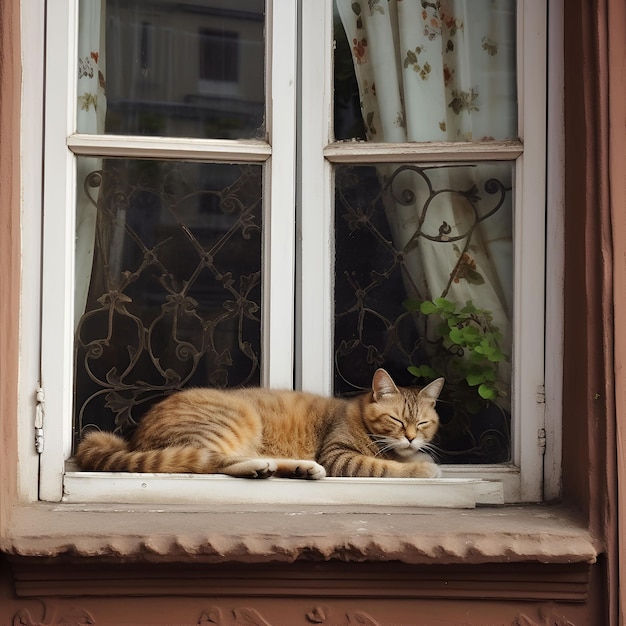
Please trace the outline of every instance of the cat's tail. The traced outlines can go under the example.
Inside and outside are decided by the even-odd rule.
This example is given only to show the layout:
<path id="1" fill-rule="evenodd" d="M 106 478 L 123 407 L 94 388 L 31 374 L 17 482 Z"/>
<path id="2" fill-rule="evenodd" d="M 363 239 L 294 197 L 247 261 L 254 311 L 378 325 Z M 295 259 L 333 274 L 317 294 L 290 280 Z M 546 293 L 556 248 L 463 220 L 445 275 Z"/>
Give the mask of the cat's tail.
<path id="1" fill-rule="evenodd" d="M 173 447 L 149 450 L 139 450 L 131 449 L 127 441 L 118 435 L 108 432 L 92 431 L 85 436 L 79 445 L 76 454 L 76 459 L 82 470 L 89 471 L 167 473 L 211 473 L 215 471 L 208 452 L 203 449 L 190 446 Z"/>

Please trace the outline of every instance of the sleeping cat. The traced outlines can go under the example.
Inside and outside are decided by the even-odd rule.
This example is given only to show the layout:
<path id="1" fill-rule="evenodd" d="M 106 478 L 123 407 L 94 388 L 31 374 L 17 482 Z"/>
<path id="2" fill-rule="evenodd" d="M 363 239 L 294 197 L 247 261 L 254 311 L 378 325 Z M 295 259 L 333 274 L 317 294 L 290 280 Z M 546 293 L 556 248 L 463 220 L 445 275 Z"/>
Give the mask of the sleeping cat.
<path id="1" fill-rule="evenodd" d="M 439 477 L 440 469 L 423 451 L 436 433 L 439 421 L 435 404 L 444 383 L 443 377 L 421 389 L 399 388 L 385 370 L 379 368 L 373 376 L 372 391 L 352 399 L 329 398 L 303 392 L 271 390 L 263 388 L 227 390 L 191 388 L 173 394 L 151 408 L 143 418 L 130 443 L 115 434 L 107 432 L 90 432 L 79 445 L 76 457 L 82 470 L 101 471 L 221 473 L 236 477 L 265 478 L 271 475 L 294 478 L 319 479 L 327 476 L 396 477 Z"/>

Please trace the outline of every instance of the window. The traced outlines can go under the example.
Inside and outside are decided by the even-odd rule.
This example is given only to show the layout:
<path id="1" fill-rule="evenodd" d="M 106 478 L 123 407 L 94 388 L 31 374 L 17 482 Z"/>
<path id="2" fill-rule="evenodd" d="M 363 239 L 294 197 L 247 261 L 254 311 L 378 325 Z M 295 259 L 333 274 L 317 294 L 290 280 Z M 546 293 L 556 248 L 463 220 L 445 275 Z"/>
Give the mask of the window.
<path id="1" fill-rule="evenodd" d="M 545 94 L 537 97 L 545 82 L 534 72 L 545 67 L 545 4 L 540 2 L 471 3 L 472 11 L 478 6 L 489 15 L 485 27 L 501 20 L 516 44 L 514 49 L 501 47 L 498 54 L 516 58 L 516 81 L 506 74 L 495 77 L 493 92 L 513 115 L 502 122 L 500 134 L 488 131 L 471 136 L 443 124 L 458 111 L 471 107 L 476 74 L 454 95 L 450 81 L 449 99 L 418 111 L 434 118 L 420 137 L 419 121 L 409 122 L 419 104 L 419 87 L 410 95 L 403 71 L 417 77 L 418 84 L 434 70 L 432 54 L 428 67 L 420 61 L 424 43 L 438 43 L 442 78 L 448 83 L 449 71 L 463 71 L 462 66 L 445 68 L 448 48 L 456 43 L 452 30 L 477 25 L 467 5 L 467 14 L 433 15 L 433 3 L 397 3 L 397 13 L 384 22 L 385 3 L 335 3 L 338 10 L 303 4 L 303 76 L 315 77 L 316 82 L 303 81 L 302 145 L 310 148 L 301 154 L 302 184 L 301 188 L 302 276 L 302 336 L 300 351 L 303 384 L 331 390 L 330 380 L 341 378 L 341 362 L 351 351 L 374 362 L 389 348 L 389 337 L 415 329 L 400 326 L 407 317 L 400 306 L 390 313 L 386 295 L 379 298 L 386 311 L 372 309 L 372 291 L 400 274 L 399 284 L 405 288 L 415 274 L 408 266 L 407 251 L 421 235 L 417 227 L 393 234 L 388 217 L 386 234 L 374 220 L 384 211 L 399 223 L 410 218 L 402 214 L 404 204 L 434 219 L 428 235 L 459 236 L 458 220 L 453 224 L 423 211 L 443 197 L 442 190 L 466 191 L 475 189 L 469 178 L 455 188 L 450 179 L 462 180 L 463 168 L 472 169 L 482 199 L 506 195 L 499 211 L 512 211 L 513 257 L 511 279 L 511 446 L 509 463 L 449 466 L 447 475 L 486 476 L 505 480 L 507 500 L 541 500 L 542 455 L 538 434 L 545 425 L 542 400 L 544 351 L 544 252 L 531 242 L 544 242 L 545 204 Z M 332 276 L 332 260 L 338 270 L 345 258 L 354 259 L 354 249 L 344 252 L 348 240 L 353 247 L 356 236 L 362 239 L 360 254 L 370 259 L 374 256 L 376 240 L 384 249 L 383 264 L 334 272 L 335 289 L 350 289 L 350 307 L 342 303 L 343 294 L 332 294 L 323 276 Z M 465 250 L 459 240 L 447 246 L 448 263 L 443 288 L 425 292 L 428 298 L 443 295 L 448 278 L 460 279 L 459 271 L 474 272 L 471 241 Z M 395 63 L 387 63 L 394 53 L 387 54 L 370 75 L 363 69 L 385 44 L 392 51 L 406 43 Z M 402 41 L 404 25 L 423 24 L 422 45 Z M 352 68 L 341 61 L 346 49 L 352 52 L 356 98 L 344 87 Z M 496 52 L 489 36 L 475 37 L 479 50 L 491 59 Z M 324 94 L 331 91 L 333 61 L 335 70 L 335 117 Z M 332 336 L 347 311 L 352 317 L 350 331 Z M 324 37 L 329 51 L 335 42 L 335 56 L 316 54 Z M 394 87 L 397 94 L 396 102 L 380 97 Z M 439 18 L 449 24 L 435 24 L 447 38 L 430 31 Z M 378 325 L 387 336 L 371 339 Z M 360 132 L 354 111 L 363 110 Z M 339 103 L 336 85 L 344 81 Z M 322 273 L 312 260 L 323 259 Z M 394 179 L 402 183 L 394 197 Z M 464 425 L 450 421 L 451 431 Z M 484 182 L 493 179 L 492 194 Z M 333 214 L 336 238 L 331 237 Z M 501 438 L 502 430 L 486 446 Z M 327 24 L 334 18 L 333 34 Z M 503 450 L 496 443 L 496 458 Z M 409 97 L 413 97 L 413 110 L 409 110 Z M 427 200 L 415 201 L 419 192 Z M 366 328 L 367 316 L 375 321 Z M 450 225 L 455 230 L 438 232 Z"/>
<path id="2" fill-rule="evenodd" d="M 289 0 L 196 1 L 178 5 L 164 1 L 72 0 L 47 15 L 47 72 L 44 212 L 42 378 L 47 413 L 39 496 L 46 500 L 170 498 L 180 502 L 196 496 L 201 477 L 96 477 L 72 471 L 72 448 L 85 427 L 129 429 L 159 395 L 187 384 L 229 386 L 257 384 L 302 388 L 326 394 L 354 392 L 367 387 L 375 366 L 386 366 L 402 384 L 442 371 L 463 402 L 442 413 L 442 460 L 455 488 L 475 490 L 486 502 L 498 497 L 494 480 L 503 484 L 507 501 L 541 500 L 544 361 L 545 87 L 545 3 L 539 0 L 476 1 L 463 14 L 464 3 L 401 3 L 413 16 L 385 15 L 385 3 L 306 0 L 297 5 Z M 440 75 L 442 107 L 434 119 L 433 91 L 420 91 L 431 73 Z M 476 356 L 456 387 L 451 382 L 469 362 L 466 356 L 443 362 L 442 357 L 462 347 Z M 240 494 L 249 484 L 211 478 L 214 490 Z M 475 88 L 481 75 L 469 52 L 485 60 L 491 71 L 484 92 Z M 315 501 L 342 500 L 329 486 L 315 485 Z M 413 37 L 405 55 L 389 54 L 403 37 Z M 449 317 L 452 339 L 436 330 Z M 473 129 L 458 121 L 480 112 Z M 393 88 L 400 107 L 387 112 Z M 490 16 L 478 39 L 479 16 Z M 476 49 L 454 50 L 467 39 Z"/>

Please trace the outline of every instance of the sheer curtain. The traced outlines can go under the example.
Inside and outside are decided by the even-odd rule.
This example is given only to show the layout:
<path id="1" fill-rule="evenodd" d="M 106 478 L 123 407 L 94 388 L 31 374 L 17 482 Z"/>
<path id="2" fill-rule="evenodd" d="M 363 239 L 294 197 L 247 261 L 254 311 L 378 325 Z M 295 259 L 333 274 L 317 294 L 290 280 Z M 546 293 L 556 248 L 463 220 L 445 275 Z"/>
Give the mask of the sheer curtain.
<path id="1" fill-rule="evenodd" d="M 439 2 L 412 0 L 337 0 L 337 8 L 352 52 L 367 140 L 377 142 L 485 141 L 511 139 L 517 136 L 515 57 L 515 2 L 510 0 L 443 0 Z M 503 334 L 502 346 L 510 345 L 513 279 L 512 268 L 512 217 L 510 192 L 503 207 L 476 225 L 476 213 L 487 215 L 493 203 L 487 183 L 496 169 L 485 163 L 474 169 L 447 167 L 427 169 L 424 178 L 413 171 L 399 171 L 398 166 L 378 166 L 382 183 L 394 179 L 384 202 L 396 249 L 404 251 L 407 290 L 410 296 L 428 300 L 442 295 L 460 305 L 471 299 L 475 305 L 493 312 L 493 322 Z M 451 237 L 470 234 L 455 245 L 441 241 L 440 232 L 448 232 Z M 467 197 L 452 190 L 469 191 L 475 184 L 478 197 L 473 208 Z M 499 181 L 510 187 L 510 172 L 503 181 L 501 167 Z M 510 372 L 500 371 L 503 378 L 509 379 Z M 440 191 L 433 200 L 432 190 Z"/>
<path id="2" fill-rule="evenodd" d="M 105 129 L 105 119 L 107 105 L 105 87 L 105 22 L 106 0 L 81 0 L 79 7 L 78 64 L 77 93 L 77 129 L 79 133 L 103 134 Z M 92 270 L 97 220 L 97 210 L 89 200 L 84 188 L 86 178 L 90 173 L 100 170 L 102 166 L 102 159 L 93 157 L 77 159 L 76 239 L 75 280 L 75 327 L 84 312 L 87 300 Z"/>

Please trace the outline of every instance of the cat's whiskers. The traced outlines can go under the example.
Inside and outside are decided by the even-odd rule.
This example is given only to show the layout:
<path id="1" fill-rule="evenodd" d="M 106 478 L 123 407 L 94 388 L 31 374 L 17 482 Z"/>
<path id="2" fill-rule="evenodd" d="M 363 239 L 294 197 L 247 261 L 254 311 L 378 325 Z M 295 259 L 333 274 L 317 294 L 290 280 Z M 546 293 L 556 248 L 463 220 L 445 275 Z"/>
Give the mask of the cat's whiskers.
<path id="1" fill-rule="evenodd" d="M 426 442 L 420 447 L 420 451 L 425 453 L 432 457 L 432 458 L 438 462 L 440 462 L 442 458 L 443 454 L 442 450 L 432 443 Z"/>
<path id="2" fill-rule="evenodd" d="M 377 457 L 397 447 L 397 440 L 388 436 L 378 435 L 372 433 L 368 433 L 370 437 L 376 445 L 375 451 L 373 452 L 373 456 Z"/>

